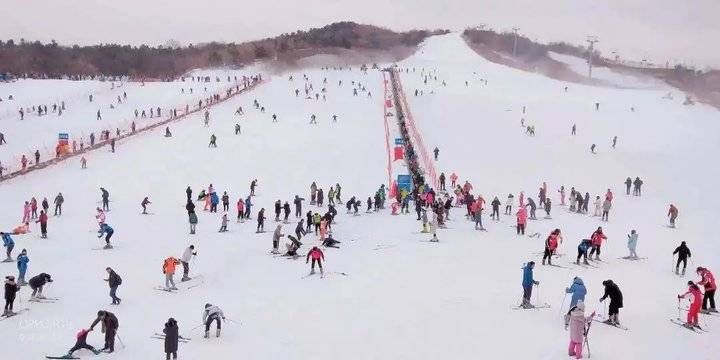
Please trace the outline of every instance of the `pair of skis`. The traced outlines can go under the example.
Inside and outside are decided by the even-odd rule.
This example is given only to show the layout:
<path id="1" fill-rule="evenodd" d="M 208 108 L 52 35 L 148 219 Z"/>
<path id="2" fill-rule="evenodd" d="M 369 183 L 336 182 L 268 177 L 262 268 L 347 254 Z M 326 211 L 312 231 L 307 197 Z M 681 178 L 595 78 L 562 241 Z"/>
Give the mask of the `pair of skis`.
<path id="1" fill-rule="evenodd" d="M 16 312 L 11 313 L 13 314 L 8 315 L 4 315 L 0 316 L 0 321 L 3 321 L 13 317 L 21 314 L 25 312 L 31 310 L 28 308 L 23 308 Z"/>
<path id="2" fill-rule="evenodd" d="M 710 331 L 704 329 L 697 325 L 693 326 L 690 326 L 685 322 L 678 318 L 672 319 L 671 317 L 670 322 L 671 322 L 696 333 L 706 333 Z"/>
<path id="3" fill-rule="evenodd" d="M 154 333 L 151 337 L 151 338 L 156 339 L 160 339 L 164 340 L 166 335 L 161 333 Z M 178 336 L 178 341 L 182 343 L 187 343 L 191 341 L 191 338 L 180 336 Z"/>
<path id="4" fill-rule="evenodd" d="M 551 306 L 547 303 L 543 303 L 541 304 L 535 305 L 531 305 L 531 307 L 523 307 L 522 305 L 514 307 L 513 306 L 513 310 L 532 310 L 549 309 Z"/>
<path id="5" fill-rule="evenodd" d="M 32 298 L 28 299 L 29 302 L 44 303 L 54 303 L 59 300 L 61 300 L 59 298 L 47 297 L 30 297 Z"/>

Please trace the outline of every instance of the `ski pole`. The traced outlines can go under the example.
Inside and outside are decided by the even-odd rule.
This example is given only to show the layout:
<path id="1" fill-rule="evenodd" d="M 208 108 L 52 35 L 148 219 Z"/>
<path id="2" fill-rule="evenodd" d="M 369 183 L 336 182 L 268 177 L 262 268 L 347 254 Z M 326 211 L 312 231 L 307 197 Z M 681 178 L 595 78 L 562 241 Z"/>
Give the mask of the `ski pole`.
<path id="1" fill-rule="evenodd" d="M 567 294 L 565 294 L 562 300 L 561 306 L 560 306 L 559 310 L 559 314 L 562 314 L 562 310 L 564 306 L 565 301 L 567 297 Z"/>
<path id="2" fill-rule="evenodd" d="M 126 347 L 120 337 L 118 333 L 116 332 L 115 336 L 116 336 L 119 342 L 123 349 L 127 348 Z"/>
<path id="3" fill-rule="evenodd" d="M 682 314 L 681 311 L 682 310 L 681 307 L 681 300 L 682 299 L 678 298 L 678 320 L 681 320 L 682 316 L 680 315 Z"/>
<path id="4" fill-rule="evenodd" d="M 675 255 L 673 254 L 672 256 L 671 271 L 672 272 L 675 266 Z"/>
<path id="5" fill-rule="evenodd" d="M 243 325 L 239 322 L 235 321 L 232 319 L 228 317 L 224 318 L 229 321 L 237 324 L 242 326 Z"/>

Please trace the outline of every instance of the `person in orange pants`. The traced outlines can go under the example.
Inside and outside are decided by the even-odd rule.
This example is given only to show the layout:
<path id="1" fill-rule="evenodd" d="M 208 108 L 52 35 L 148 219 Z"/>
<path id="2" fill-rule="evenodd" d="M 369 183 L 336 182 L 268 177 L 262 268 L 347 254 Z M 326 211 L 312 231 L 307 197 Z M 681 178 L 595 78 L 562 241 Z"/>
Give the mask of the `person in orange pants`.
<path id="1" fill-rule="evenodd" d="M 698 315 L 701 305 L 702 294 L 699 287 L 691 281 L 688 281 L 688 291 L 683 294 L 678 295 L 678 299 L 684 298 L 690 295 L 692 296 L 690 306 L 688 310 L 687 319 L 685 326 L 691 328 L 695 327 L 699 327 L 698 322 Z"/>

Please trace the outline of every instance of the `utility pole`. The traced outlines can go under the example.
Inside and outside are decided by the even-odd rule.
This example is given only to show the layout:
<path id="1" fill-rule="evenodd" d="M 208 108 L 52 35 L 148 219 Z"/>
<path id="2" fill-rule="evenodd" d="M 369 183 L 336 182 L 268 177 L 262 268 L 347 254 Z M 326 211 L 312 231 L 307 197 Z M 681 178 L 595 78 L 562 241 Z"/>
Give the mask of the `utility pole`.
<path id="1" fill-rule="evenodd" d="M 514 34 L 513 49 L 513 57 L 517 56 L 516 55 L 517 47 L 517 39 L 519 27 L 513 27 L 512 29 Z"/>
<path id="2" fill-rule="evenodd" d="M 592 79 L 592 58 L 594 50 L 594 44 L 598 42 L 598 39 L 594 36 L 588 36 L 587 40 L 585 40 L 589 43 L 588 50 L 588 77 Z"/>

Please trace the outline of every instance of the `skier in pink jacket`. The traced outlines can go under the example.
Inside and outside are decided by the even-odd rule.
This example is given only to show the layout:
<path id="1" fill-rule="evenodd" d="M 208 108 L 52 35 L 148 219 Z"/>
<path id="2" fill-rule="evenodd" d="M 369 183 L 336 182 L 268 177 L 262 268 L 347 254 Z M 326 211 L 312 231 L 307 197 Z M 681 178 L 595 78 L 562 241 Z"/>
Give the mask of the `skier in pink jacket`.
<path id="1" fill-rule="evenodd" d="M 23 216 L 22 223 L 26 223 L 29 222 L 31 214 L 31 206 L 29 202 L 27 201 L 26 201 L 23 208 Z"/>
<path id="2" fill-rule="evenodd" d="M 517 218 L 517 223 L 516 227 L 517 233 L 518 235 L 522 234 L 523 236 L 525 233 L 525 228 L 527 220 L 528 214 L 527 216 L 527 211 L 525 207 L 520 207 L 522 208 L 519 208 L 516 214 Z"/>
<path id="3" fill-rule="evenodd" d="M 595 314 L 594 312 L 586 318 L 584 314 L 585 308 L 584 301 L 579 301 L 574 307 L 573 306 L 565 316 L 565 321 L 566 329 L 569 327 L 570 340 L 568 350 L 568 355 L 572 357 L 573 355 L 577 359 L 582 359 L 583 345 L 588 327 L 592 320 Z"/>

